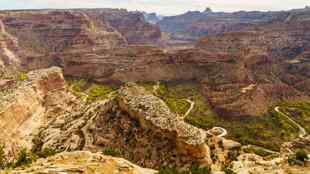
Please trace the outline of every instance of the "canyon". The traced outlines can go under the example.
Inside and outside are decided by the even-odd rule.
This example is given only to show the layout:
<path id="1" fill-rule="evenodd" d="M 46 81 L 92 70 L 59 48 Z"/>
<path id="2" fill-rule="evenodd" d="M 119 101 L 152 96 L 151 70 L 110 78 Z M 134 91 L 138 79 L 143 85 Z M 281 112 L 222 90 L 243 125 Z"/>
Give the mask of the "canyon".
<path id="1" fill-rule="evenodd" d="M 196 164 L 210 169 L 213 173 L 220 172 L 227 167 L 237 173 L 265 173 L 300 171 L 310 171 L 308 161 L 303 168 L 297 169 L 288 164 L 287 159 L 299 150 L 297 143 L 309 153 L 309 136 L 297 137 L 289 135 L 289 143 L 278 144 L 280 156 L 271 160 L 252 154 L 244 153 L 241 147 L 245 142 L 236 142 L 238 136 L 217 125 L 196 127 L 188 118 L 208 117 L 204 115 L 190 115 L 194 112 L 216 115 L 218 119 L 233 123 L 242 120 L 273 118 L 270 114 L 279 103 L 304 101 L 308 103 L 310 99 L 310 10 L 306 8 L 296 10 L 276 12 L 243 12 L 227 13 L 207 11 L 203 12 L 190 12 L 178 16 L 155 19 L 155 14 L 149 16 L 152 24 L 146 20 L 147 14 L 139 12 L 132 12 L 122 9 L 89 9 L 0 11 L 0 126 L 4 131 L 0 131 L 0 142 L 5 144 L 4 150 L 11 161 L 18 157 L 18 151 L 24 147 L 36 153 L 49 149 L 61 152 L 55 156 L 35 162 L 29 170 L 17 169 L 13 173 L 29 173 L 33 170 L 49 173 L 53 172 L 53 166 L 58 166 L 57 172 L 68 172 L 72 168 L 79 168 L 80 173 L 89 171 L 78 163 L 70 163 L 71 159 L 78 159 L 82 160 L 95 159 L 96 167 L 92 169 L 105 174 L 105 170 L 118 171 L 122 168 L 129 168 L 118 173 L 155 173 L 163 166 L 173 166 L 179 169 L 185 170 Z M 197 87 L 189 97 L 177 97 L 176 101 L 184 100 L 189 107 L 184 114 L 185 119 L 172 109 L 184 107 L 180 105 L 171 107 L 172 94 L 167 93 L 169 86 L 176 84 L 192 84 Z M 87 88 L 93 84 L 100 84 L 114 85 L 118 88 L 103 99 L 90 102 Z M 88 84 L 76 91 L 69 83 L 69 79 L 84 79 Z M 103 151 L 111 152 L 111 148 L 119 156 L 131 162 L 98 154 Z M 305 104 L 305 111 L 300 111 L 306 121 L 309 113 Z M 285 128 L 295 130 L 293 125 L 283 123 Z M 149 91 L 146 86 L 154 83 L 158 84 Z M 286 132 L 281 132 L 280 138 L 286 141 Z M 202 94 L 201 101 L 195 98 L 196 93 Z M 208 105 L 208 112 L 200 108 Z M 288 117 L 294 114 L 280 112 Z M 204 125 L 203 119 L 197 123 Z M 95 96 L 99 95 L 101 91 L 96 91 Z"/>

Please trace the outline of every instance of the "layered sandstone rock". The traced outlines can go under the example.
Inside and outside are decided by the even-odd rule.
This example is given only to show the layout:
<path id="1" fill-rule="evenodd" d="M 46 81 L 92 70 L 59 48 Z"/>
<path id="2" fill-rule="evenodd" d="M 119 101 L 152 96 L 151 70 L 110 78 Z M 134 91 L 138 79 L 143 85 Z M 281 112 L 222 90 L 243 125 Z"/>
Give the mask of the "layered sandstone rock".
<path id="1" fill-rule="evenodd" d="M 129 11 L 123 9 L 119 10 L 111 9 L 102 9 L 104 10 L 99 10 L 93 11 L 89 10 L 90 13 L 96 13 L 95 15 L 99 17 L 100 20 L 106 21 L 119 32 L 125 37 L 129 44 L 158 44 L 161 38 L 161 32 L 160 27 L 149 23 L 144 19 L 143 13 L 137 12 L 127 12 Z"/>
<path id="2" fill-rule="evenodd" d="M 121 89 L 119 93 L 119 97 L 118 101 L 120 105 L 120 108 L 128 112 L 130 116 L 139 121 L 142 128 L 147 129 L 158 132 L 164 137 L 172 138 L 175 142 L 179 152 L 187 156 L 192 156 L 194 160 L 199 161 L 203 163 L 208 164 L 212 163 L 210 157 L 210 152 L 209 148 L 205 142 L 206 140 L 206 132 L 186 123 L 182 120 L 179 120 L 177 116 L 171 112 L 164 102 L 152 94 L 148 94 L 143 88 L 135 86 L 134 84 L 129 84 Z"/>
<path id="3" fill-rule="evenodd" d="M 216 112 L 222 116 L 256 116 L 263 115 L 267 110 L 269 106 L 278 101 L 299 99 L 309 97 L 309 32 L 309 23 L 307 19 L 307 10 L 302 12 L 298 10 L 291 13 L 281 13 L 274 18 L 273 14 L 265 16 L 260 13 L 249 13 L 244 12 L 228 14 L 203 14 L 208 15 L 220 15 L 221 20 L 226 20 L 225 16 L 230 16 L 238 22 L 240 20 L 250 24 L 238 32 L 231 32 L 201 39 L 197 44 L 195 48 L 180 50 L 161 49 L 153 46 L 134 46 L 130 43 L 150 43 L 158 39 L 158 31 L 142 19 L 141 14 L 122 10 L 104 9 L 80 10 L 49 10 L 37 11 L 1 12 L 1 18 L 7 31 L 18 39 L 20 47 L 26 50 L 24 54 L 18 54 L 24 66 L 28 70 L 56 65 L 64 68 L 65 76 L 81 77 L 101 82 L 113 82 L 120 83 L 130 81 L 183 81 L 188 80 L 195 81 L 201 85 L 206 97 Z M 259 18 L 261 20 L 257 26 L 251 23 Z"/>
<path id="4" fill-rule="evenodd" d="M 44 119 L 44 109 L 43 105 L 44 101 L 44 97 L 50 92 L 55 90 L 59 90 L 64 88 L 64 81 L 61 70 L 58 68 L 52 68 L 47 70 L 40 70 L 28 74 L 28 80 L 25 81 L 18 85 L 17 89 L 7 94 L 0 94 L 2 95 L 0 106 L 0 123 L 2 130 L 0 134 L 1 143 L 4 143 L 13 156 L 17 149 L 21 147 L 26 147 L 31 148 L 32 144 L 32 139 L 35 133 L 41 125 Z"/>
<path id="5" fill-rule="evenodd" d="M 107 156 L 102 155 L 98 153 L 92 153 L 85 151 L 78 151 L 74 152 L 65 152 L 49 158 L 45 159 L 39 159 L 38 161 L 23 169 L 16 169 L 12 171 L 4 171 L 3 173 L 25 174 L 44 173 L 44 174 L 63 173 L 77 173 L 100 174 L 109 174 L 113 173 L 122 174 L 153 174 L 157 173 L 157 171 L 149 169 L 142 168 L 131 163 L 130 162 L 120 158 L 115 158 Z"/>
<path id="6" fill-rule="evenodd" d="M 18 50 L 18 46 L 17 39 L 15 38 L 6 31 L 6 28 L 2 21 L 0 19 L 0 73 L 4 72 L 6 68 L 6 72 L 7 71 L 10 69 L 14 69 L 19 66 L 20 66 L 20 60 L 18 56 L 16 54 Z"/>
<path id="7" fill-rule="evenodd" d="M 249 26 L 253 26 L 255 27 L 273 22 L 278 23 L 286 23 L 294 21 L 302 22 L 309 21 L 310 10 L 307 8 L 302 9 L 298 9 L 287 11 L 264 12 L 254 11 L 243 11 L 230 13 L 222 12 L 208 12 L 190 11 L 186 13 L 180 15 L 168 17 L 163 18 L 162 20 L 157 23 L 161 26 L 161 30 L 170 34 L 170 37 L 174 42 L 183 41 L 183 43 L 190 43 L 192 44 L 201 37 L 226 33 L 233 32 L 243 31 L 247 31 Z"/>

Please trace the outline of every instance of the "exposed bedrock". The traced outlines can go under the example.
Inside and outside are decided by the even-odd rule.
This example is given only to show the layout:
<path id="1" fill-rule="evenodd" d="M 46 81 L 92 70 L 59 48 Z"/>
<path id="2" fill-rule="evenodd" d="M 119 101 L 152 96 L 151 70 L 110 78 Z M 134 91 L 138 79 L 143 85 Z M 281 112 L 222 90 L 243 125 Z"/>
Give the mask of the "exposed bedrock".
<path id="1" fill-rule="evenodd" d="M 43 105 L 44 103 L 44 99 L 48 93 L 55 90 L 59 90 L 64 88 L 64 80 L 62 74 L 61 69 L 57 68 L 52 68 L 45 70 L 39 70 L 32 72 L 27 75 L 28 80 L 21 82 L 16 82 L 19 83 L 15 85 L 16 89 L 10 92 L 4 93 L 7 91 L 1 91 L 1 95 L 0 112 L 0 126 L 2 130 L 0 134 L 1 143 L 5 143 L 8 149 L 11 153 L 15 153 L 18 148 L 22 147 L 26 147 L 31 148 L 33 135 L 43 123 L 45 109 Z"/>

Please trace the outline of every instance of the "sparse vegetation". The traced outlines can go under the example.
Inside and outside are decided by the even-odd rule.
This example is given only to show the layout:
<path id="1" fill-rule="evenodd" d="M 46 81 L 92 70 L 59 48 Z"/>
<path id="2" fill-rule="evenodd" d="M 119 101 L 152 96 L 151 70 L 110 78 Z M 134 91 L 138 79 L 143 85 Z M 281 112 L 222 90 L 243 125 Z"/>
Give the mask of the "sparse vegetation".
<path id="1" fill-rule="evenodd" d="M 37 159 L 37 157 L 26 149 L 27 148 L 24 148 L 19 151 L 18 156 L 16 160 L 16 161 L 13 166 L 15 167 L 13 168 L 18 167 L 25 166 L 29 165 Z"/>
<path id="2" fill-rule="evenodd" d="M 201 93 L 198 85 L 193 82 L 181 82 L 177 83 L 163 83 L 162 82 L 156 94 L 164 100 L 172 111 L 178 114 L 181 114 L 187 111 L 189 104 L 184 102 L 182 99 L 189 99 L 195 102 L 194 108 L 191 112 L 185 119 L 185 121 L 197 127 L 205 129 L 209 129 L 213 127 L 218 126 L 226 128 L 229 132 L 228 137 L 240 142 L 243 144 L 251 144 L 259 146 L 275 151 L 279 151 L 281 143 L 296 138 L 298 135 L 298 129 L 287 120 L 285 120 L 276 112 L 271 108 L 270 112 L 264 116 L 260 117 L 237 118 L 221 117 L 213 112 L 205 97 Z M 265 155 L 263 152 L 257 151 L 260 155 Z"/>
<path id="3" fill-rule="evenodd" d="M 121 152 L 119 150 L 111 148 L 105 148 L 102 152 L 104 155 L 113 156 L 115 157 L 120 156 Z"/>
<path id="4" fill-rule="evenodd" d="M 49 148 L 44 148 L 43 150 L 35 153 L 39 158 L 46 158 L 50 156 L 56 155 L 58 152 L 59 151 Z"/>
<path id="5" fill-rule="evenodd" d="M 309 159 L 306 151 L 302 149 L 298 149 L 300 150 L 297 150 L 295 154 L 289 156 L 288 161 L 289 164 L 292 165 L 302 165 L 300 166 L 304 165 L 305 162 Z"/>
<path id="6" fill-rule="evenodd" d="M 304 162 L 309 159 L 307 154 L 305 150 L 301 149 L 297 151 L 295 155 L 296 155 L 296 159 Z"/>
<path id="7" fill-rule="evenodd" d="M 19 73 L 18 78 L 19 81 L 24 81 L 28 80 L 28 78 L 27 74 L 22 72 L 23 73 Z"/>
<path id="8" fill-rule="evenodd" d="M 271 155 L 272 155 L 272 154 L 266 151 L 261 148 L 257 147 L 249 147 L 251 148 L 246 148 L 242 150 L 246 153 L 253 153 L 260 156 L 265 157 Z"/>
<path id="9" fill-rule="evenodd" d="M 3 169 L 7 169 L 20 167 L 27 166 L 31 164 L 37 160 L 39 158 L 46 158 L 54 155 L 59 152 L 57 151 L 52 149 L 46 148 L 39 152 L 34 152 L 30 151 L 25 148 L 20 149 L 17 155 L 16 159 L 12 159 L 10 162 L 7 157 L 4 150 L 5 146 L 4 145 L 0 145 L 0 170 Z"/>
<path id="10" fill-rule="evenodd" d="M 224 170 L 225 174 L 236 174 L 234 171 L 229 168 L 224 168 Z"/>
<path id="11" fill-rule="evenodd" d="M 113 92 L 117 89 L 117 87 L 108 85 L 98 84 L 81 79 L 77 80 L 69 80 L 67 81 L 69 88 L 73 94 L 82 100 L 86 101 L 90 103 L 100 100 L 102 100 L 106 98 Z"/>
<path id="12" fill-rule="evenodd" d="M 110 87 L 103 85 L 101 85 L 93 84 L 87 91 L 88 96 L 87 99 L 88 102 L 93 102 L 107 98 L 110 93 L 114 91 L 114 89 Z"/>
<path id="13" fill-rule="evenodd" d="M 4 149 L 4 145 L 0 145 L 0 169 L 4 169 L 6 166 L 7 161 L 6 156 Z"/>
<path id="14" fill-rule="evenodd" d="M 290 117 L 291 118 L 299 124 L 303 126 L 309 134 L 310 132 L 310 102 L 308 101 L 300 101 L 298 102 L 288 102 L 282 103 L 280 104 L 281 108 L 282 112 L 283 111 L 289 115 Z"/>
<path id="15" fill-rule="evenodd" d="M 195 164 L 191 166 L 191 168 L 185 171 L 179 171 L 178 169 L 169 167 L 164 167 L 160 168 L 159 173 L 157 174 L 209 174 L 211 173 L 211 169 L 208 167 L 202 167 L 196 164 Z"/>

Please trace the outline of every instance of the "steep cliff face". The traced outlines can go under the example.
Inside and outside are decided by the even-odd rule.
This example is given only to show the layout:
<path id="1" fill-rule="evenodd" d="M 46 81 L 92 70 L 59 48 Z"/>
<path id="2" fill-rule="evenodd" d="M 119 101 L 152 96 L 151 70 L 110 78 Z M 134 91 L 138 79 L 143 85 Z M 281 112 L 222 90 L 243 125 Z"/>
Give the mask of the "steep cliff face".
<path id="1" fill-rule="evenodd" d="M 82 57 L 89 55 L 98 50 L 102 52 L 109 50 L 127 46 L 127 44 L 156 44 L 159 42 L 161 33 L 159 27 L 150 24 L 145 21 L 141 13 L 129 12 L 124 10 L 102 9 L 97 10 L 53 10 L 31 11 L 21 11 L 13 12 L 11 11 L 1 12 L 1 19 L 3 22 L 2 28 L 6 29 L 7 36 L 13 36 L 17 39 L 13 40 L 19 43 L 19 46 L 15 46 L 14 54 L 17 48 L 25 50 L 17 60 L 20 60 L 25 69 L 31 70 L 39 68 L 46 68 L 52 65 L 61 65 L 61 60 L 59 54 L 65 53 L 67 54 L 80 53 Z M 6 51 L 6 45 L 2 44 L 3 49 L 9 54 L 10 52 Z M 1 67 L 4 63 L 1 57 Z M 14 59 L 11 53 L 9 58 Z"/>
<path id="2" fill-rule="evenodd" d="M 8 29 L 8 31 L 17 37 L 20 41 L 21 46 L 29 49 L 35 52 L 43 53 L 44 54 L 52 52 L 57 53 L 76 45 L 88 45 L 99 46 L 103 48 L 112 48 L 121 44 L 125 43 L 120 34 L 114 30 L 104 21 L 95 21 L 85 14 L 81 12 L 63 11 L 22 11 L 20 12 L 11 12 L 3 13 L 3 22 Z"/>
<path id="3" fill-rule="evenodd" d="M 288 23 L 274 23 L 253 27 L 249 27 L 248 31 L 240 32 L 233 32 L 212 36 L 206 37 L 200 40 L 196 46 L 198 48 L 215 53 L 228 54 L 231 58 L 230 63 L 231 71 L 226 68 L 219 69 L 217 74 L 223 74 L 221 79 L 210 76 L 204 79 L 206 94 L 209 100 L 215 107 L 219 105 L 222 111 L 237 108 L 245 113 L 255 113 L 259 115 L 267 111 L 267 106 L 274 102 L 285 100 L 292 100 L 303 97 L 309 97 L 306 85 L 309 79 L 309 75 L 301 72 L 309 68 L 307 53 L 309 49 L 309 26 L 309 22 L 300 23 L 297 21 L 292 21 Z M 287 79 L 294 79 L 294 82 L 302 86 L 295 85 Z M 238 88 L 244 89 L 237 92 Z M 256 102 L 249 102 L 254 100 Z"/>
<path id="4" fill-rule="evenodd" d="M 14 69 L 19 66 L 20 66 L 20 62 L 19 58 L 17 54 L 18 50 L 18 46 L 17 39 L 11 35 L 6 31 L 6 27 L 0 19 L 0 73 L 4 73 L 4 71 L 8 71 L 10 69 Z"/>
<path id="5" fill-rule="evenodd" d="M 156 42 L 158 32 L 154 26 L 147 24 L 139 13 L 128 12 L 124 10 L 100 9 L 93 10 L 68 10 L 13 12 L 1 12 L 1 18 L 7 31 L 15 36 L 19 43 L 19 47 L 26 51 L 24 55 L 19 58 L 26 69 L 34 69 L 57 65 L 63 67 L 65 76 L 81 77 L 101 82 L 150 81 L 164 81 L 193 80 L 200 83 L 206 94 L 208 100 L 220 115 L 260 115 L 266 111 L 271 102 L 304 97 L 308 97 L 309 93 L 308 87 L 309 81 L 309 24 L 307 20 L 308 10 L 268 13 L 245 12 L 224 14 L 209 12 L 203 15 L 209 16 L 215 22 L 219 15 L 222 21 L 233 18 L 228 21 L 246 23 L 242 31 L 219 34 L 202 39 L 197 43 L 195 48 L 179 50 L 166 50 L 153 46 L 135 46 L 130 43 L 143 43 Z M 202 14 L 188 14 L 188 21 Z M 257 102 L 248 102 L 252 100 Z"/>
<path id="6" fill-rule="evenodd" d="M 288 11 L 270 12 L 257 12 L 259 11 L 247 12 L 243 11 L 231 13 L 219 12 L 203 12 L 195 11 L 186 13 L 178 16 L 166 17 L 160 21 L 158 23 L 162 31 L 170 34 L 171 40 L 175 41 L 185 41 L 192 44 L 201 37 L 220 34 L 230 32 L 247 31 L 249 26 L 260 27 L 258 26 L 274 22 L 277 23 L 284 23 L 292 21 L 304 22 L 309 20 L 310 10 L 306 8 L 304 9 L 300 9 Z"/>
<path id="7" fill-rule="evenodd" d="M 45 118 L 44 115 L 45 110 L 43 105 L 45 96 L 51 91 L 60 90 L 64 89 L 64 81 L 61 70 L 58 68 L 52 68 L 48 70 L 39 70 L 35 72 L 29 73 L 27 76 L 27 80 L 23 82 L 15 82 L 20 84 L 15 85 L 16 90 L 9 92 L 5 90 L 1 91 L 0 110 L 0 125 L 3 130 L 0 134 L 1 142 L 5 144 L 12 156 L 16 155 L 15 153 L 19 147 L 25 147 L 32 148 L 32 139 L 35 133 L 43 123 Z M 11 88 L 13 86 L 11 83 Z"/>
<path id="8" fill-rule="evenodd" d="M 106 10 L 98 11 L 99 18 L 104 21 L 108 21 L 112 27 L 113 27 L 125 37 L 129 44 L 155 44 L 159 42 L 161 37 L 161 31 L 159 27 L 159 26 L 148 23 L 145 19 L 142 13 L 138 12 L 129 12 L 125 10 L 115 10 L 109 9 L 111 10 Z"/>

